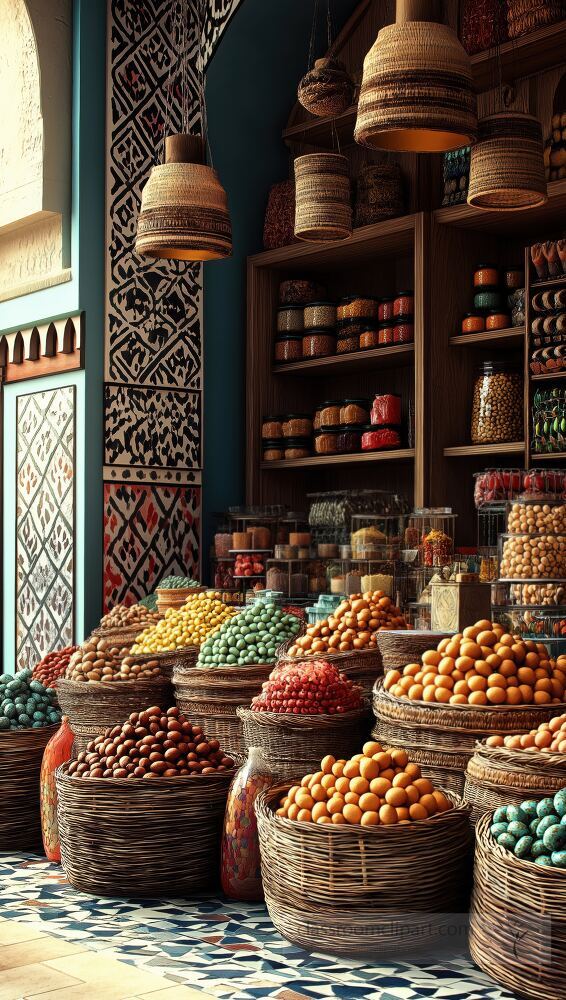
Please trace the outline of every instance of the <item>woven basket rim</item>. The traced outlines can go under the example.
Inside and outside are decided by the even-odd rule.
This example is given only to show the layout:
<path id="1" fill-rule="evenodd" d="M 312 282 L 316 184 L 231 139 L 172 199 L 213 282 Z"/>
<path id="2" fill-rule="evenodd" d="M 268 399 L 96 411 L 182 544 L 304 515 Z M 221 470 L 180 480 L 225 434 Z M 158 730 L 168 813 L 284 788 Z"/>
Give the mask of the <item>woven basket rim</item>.
<path id="1" fill-rule="evenodd" d="M 487 763 L 493 763 L 505 765 L 518 764 L 521 771 L 531 763 L 541 769 L 562 768 L 566 771 L 566 754 L 555 753 L 551 754 L 543 754 L 536 750 L 516 750 L 506 747 L 491 747 L 486 745 L 485 740 L 481 740 L 476 743 L 474 754 Z"/>
<path id="2" fill-rule="evenodd" d="M 143 678 L 139 680 L 126 680 L 102 682 L 103 681 L 78 681 L 68 678 L 60 678 L 57 683 L 57 689 L 67 690 L 67 693 L 83 691 L 104 691 L 121 690 L 138 686 L 171 684 L 170 677 L 160 676 L 157 677 Z"/>
<path id="3" fill-rule="evenodd" d="M 452 711 L 465 715 L 467 711 L 492 712 L 498 713 L 522 711 L 526 712 L 541 709 L 563 709 L 566 713 L 566 702 L 554 703 L 547 703 L 543 705 L 529 704 L 511 705 L 507 704 L 491 705 L 456 704 L 429 702 L 398 698 L 383 688 L 383 678 L 378 678 L 374 685 L 374 695 L 386 700 L 395 705 L 414 707 L 418 709 L 424 709 L 441 712 Z"/>
<path id="4" fill-rule="evenodd" d="M 76 784 L 84 782 L 87 787 L 131 787 L 146 784 L 148 779 L 135 777 L 127 778 L 98 778 L 90 777 L 86 779 L 79 777 L 75 778 L 67 773 L 70 761 L 66 761 L 55 769 L 55 775 L 58 779 L 71 781 Z M 235 767 L 213 774 L 203 774 L 199 772 L 187 775 L 179 775 L 166 777 L 159 775 L 154 780 L 158 780 L 158 787 L 167 787 L 171 784 L 179 781 L 179 779 L 188 780 L 194 783 L 200 781 L 206 782 L 223 781 L 234 776 L 236 772 L 242 765 L 235 763 Z"/>
<path id="5" fill-rule="evenodd" d="M 47 726 L 37 727 L 38 728 L 29 727 L 13 730 L 9 729 L 0 731 L 0 741 L 6 739 L 7 743 L 16 738 L 25 735 L 32 735 L 44 734 L 50 731 L 53 735 L 60 728 L 61 722 L 56 723 L 52 723 Z"/>
<path id="6" fill-rule="evenodd" d="M 534 861 L 520 858 L 497 843 L 491 834 L 489 828 L 492 824 L 495 810 L 489 810 L 480 817 L 476 824 L 476 839 L 484 851 L 488 852 L 497 860 L 509 866 L 514 866 L 525 873 L 529 873 L 539 880 L 544 877 L 559 878 L 564 879 L 564 869 L 553 867 L 546 867 L 535 865 Z"/>
<path id="7" fill-rule="evenodd" d="M 236 710 L 236 714 L 243 720 L 250 717 L 258 721 L 260 725 L 277 727 L 279 724 L 291 727 L 296 723 L 296 728 L 307 725 L 314 725 L 317 721 L 326 726 L 329 721 L 342 720 L 346 723 L 354 721 L 358 718 L 370 715 L 370 705 L 368 699 L 364 699 L 364 705 L 360 708 L 341 713 L 319 713 L 310 715 L 304 714 L 266 712 L 262 711 L 257 712 L 246 706 L 239 706 Z"/>

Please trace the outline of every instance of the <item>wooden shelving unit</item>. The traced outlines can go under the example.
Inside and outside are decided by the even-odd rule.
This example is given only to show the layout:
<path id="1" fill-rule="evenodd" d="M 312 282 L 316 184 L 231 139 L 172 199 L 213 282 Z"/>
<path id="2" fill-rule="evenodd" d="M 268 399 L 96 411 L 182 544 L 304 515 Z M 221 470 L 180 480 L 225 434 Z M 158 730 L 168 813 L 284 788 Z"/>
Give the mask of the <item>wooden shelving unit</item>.
<path id="1" fill-rule="evenodd" d="M 444 449 L 444 456 L 451 458 L 457 458 L 499 456 L 511 454 L 523 454 L 525 450 L 525 444 L 523 440 L 520 442 L 508 442 L 499 444 L 471 445 L 448 447 Z"/>
<path id="2" fill-rule="evenodd" d="M 504 347 L 521 346 L 525 336 L 525 327 L 521 326 L 492 331 L 485 331 L 478 333 L 462 334 L 450 337 L 450 344 L 457 346 L 480 346 L 490 345 L 496 347 Z"/>
<path id="3" fill-rule="evenodd" d="M 293 374 L 309 376 L 318 375 L 322 376 L 332 372 L 349 371 L 353 372 L 365 370 L 369 367 L 380 368 L 388 368 L 414 364 L 414 343 L 394 345 L 307 360 L 274 365 L 272 370 L 275 375 Z"/>
<path id="4" fill-rule="evenodd" d="M 546 381 L 559 380 L 566 377 L 566 371 L 562 370 L 561 371 L 544 373 L 536 375 L 531 374 L 530 379 L 535 382 L 542 381 Z"/>
<path id="5" fill-rule="evenodd" d="M 564 217 L 566 213 L 566 178 L 548 183 L 548 201 L 543 205 L 532 209 L 506 212 L 478 209 L 466 203 L 437 209 L 434 213 L 435 221 L 440 225 L 500 235 L 526 236 L 535 234 L 544 233 L 545 227 L 556 228 L 557 220 Z"/>
<path id="6" fill-rule="evenodd" d="M 415 459 L 415 450 L 407 448 L 372 452 L 320 456 L 318 455 L 305 458 L 263 462 L 260 467 L 265 470 L 303 468 L 315 468 L 323 466 L 345 465 L 349 466 L 353 465 L 389 461 L 409 461 Z"/>

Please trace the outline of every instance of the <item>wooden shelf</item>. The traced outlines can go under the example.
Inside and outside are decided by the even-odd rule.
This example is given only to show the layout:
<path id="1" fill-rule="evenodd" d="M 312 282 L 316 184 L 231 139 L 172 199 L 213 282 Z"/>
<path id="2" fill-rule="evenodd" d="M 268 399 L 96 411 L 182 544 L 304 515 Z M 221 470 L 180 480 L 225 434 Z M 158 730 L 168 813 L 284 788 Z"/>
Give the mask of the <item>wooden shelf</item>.
<path id="1" fill-rule="evenodd" d="M 470 229 L 504 235 L 511 234 L 533 233 L 540 227 L 548 226 L 555 229 L 566 211 L 566 178 L 548 183 L 548 201 L 544 205 L 534 208 L 515 211 L 499 211 L 478 209 L 465 203 L 438 209 L 434 212 L 435 221 L 441 225 L 449 225 L 465 229 Z"/>
<path id="2" fill-rule="evenodd" d="M 566 377 L 566 370 L 562 369 L 562 370 L 556 372 L 552 372 L 544 373 L 536 375 L 530 375 L 531 381 L 546 381 L 560 379 Z"/>
<path id="3" fill-rule="evenodd" d="M 261 466 L 262 470 L 304 468 L 314 468 L 322 466 L 367 463 L 383 461 L 408 461 L 414 459 L 415 453 L 414 449 L 407 448 L 382 451 L 332 455 L 317 455 L 306 458 L 283 460 L 267 462 L 262 462 Z"/>
<path id="4" fill-rule="evenodd" d="M 560 276 L 543 280 L 538 280 L 530 283 L 530 287 L 532 291 L 541 290 L 566 285 L 566 274 L 559 275 Z"/>
<path id="5" fill-rule="evenodd" d="M 272 370 L 276 374 L 296 374 L 306 376 L 316 376 L 334 372 L 339 374 L 344 370 L 353 372 L 365 370 L 369 367 L 376 368 L 387 368 L 405 366 L 412 364 L 414 360 L 414 343 L 387 346 L 313 359 L 274 365 Z"/>
<path id="6" fill-rule="evenodd" d="M 450 338 L 450 344 L 460 346 L 476 346 L 484 344 L 490 344 L 497 347 L 520 347 L 525 335 L 525 330 L 524 326 L 520 326 L 498 330 L 475 333 L 457 335 Z"/>
<path id="7" fill-rule="evenodd" d="M 478 445 L 467 445 L 444 448 L 444 457 L 465 457 L 484 456 L 508 454 L 520 454 L 524 452 L 525 448 L 524 442 L 507 442 L 509 443 Z"/>
<path id="8" fill-rule="evenodd" d="M 558 462 L 566 460 L 566 452 L 562 453 L 531 453 L 531 466 L 536 468 L 538 462 L 542 460 L 543 461 Z"/>

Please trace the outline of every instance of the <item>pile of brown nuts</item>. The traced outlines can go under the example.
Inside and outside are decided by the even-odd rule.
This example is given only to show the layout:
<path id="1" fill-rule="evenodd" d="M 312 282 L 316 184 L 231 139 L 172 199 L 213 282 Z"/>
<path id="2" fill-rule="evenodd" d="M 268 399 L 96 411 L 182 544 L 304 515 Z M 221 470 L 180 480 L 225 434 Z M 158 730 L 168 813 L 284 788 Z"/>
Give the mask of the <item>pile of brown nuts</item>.
<path id="1" fill-rule="evenodd" d="M 71 657 L 65 677 L 70 680 L 81 682 L 130 679 L 128 675 L 122 675 L 121 666 L 124 658 L 129 658 L 129 648 L 116 646 L 110 639 L 92 637 L 81 645 L 76 653 Z"/>
<path id="2" fill-rule="evenodd" d="M 566 576 L 566 535 L 522 535 L 507 536 L 504 542 L 499 576 L 503 579 L 561 579 Z"/>
<path id="3" fill-rule="evenodd" d="M 105 630 L 126 628 L 137 629 L 143 629 L 160 621 L 162 616 L 157 612 L 153 612 L 142 605 L 138 604 L 127 606 L 118 603 L 114 608 L 103 617 L 100 622 L 99 628 Z"/>
<path id="4" fill-rule="evenodd" d="M 545 532 L 562 533 L 566 532 L 566 504 L 554 505 L 542 503 L 523 503 L 517 502 L 512 504 L 508 516 L 507 529 L 509 533 L 540 533 Z"/>
<path id="5" fill-rule="evenodd" d="M 474 444 L 498 442 L 521 441 L 523 437 L 523 384 L 521 375 L 513 372 L 495 372 L 491 374 L 479 375 L 474 382 L 472 409 L 471 439 Z"/>

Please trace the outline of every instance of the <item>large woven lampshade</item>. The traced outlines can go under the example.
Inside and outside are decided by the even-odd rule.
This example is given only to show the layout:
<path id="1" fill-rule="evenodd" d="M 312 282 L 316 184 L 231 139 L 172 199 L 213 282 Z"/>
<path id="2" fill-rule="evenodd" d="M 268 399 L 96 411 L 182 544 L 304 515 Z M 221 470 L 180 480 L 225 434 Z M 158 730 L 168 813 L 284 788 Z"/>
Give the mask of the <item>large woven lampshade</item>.
<path id="1" fill-rule="evenodd" d="M 423 152 L 444 152 L 474 143 L 477 131 L 476 95 L 473 89 L 470 60 L 453 30 L 435 19 L 438 15 L 438 4 L 433 0 L 396 0 L 396 23 L 381 28 L 373 46 L 365 56 L 354 136 L 357 142 L 369 147 L 389 150 Z"/>
<path id="2" fill-rule="evenodd" d="M 471 150 L 469 187 L 467 200 L 469 204 L 481 209 L 505 211 L 526 209 L 544 204 L 547 200 L 542 131 L 540 122 L 533 116 L 513 111 L 503 111 L 480 120 L 478 142 Z"/>
<path id="3" fill-rule="evenodd" d="M 349 163 L 345 156 L 335 153 L 316 153 L 298 156 L 294 161 L 296 206 L 295 213 L 295 236 L 299 239 L 307 241 L 339 240 L 348 237 L 352 231 L 352 214 Z"/>
<path id="4" fill-rule="evenodd" d="M 226 193 L 215 170 L 203 163 L 203 142 L 201 136 L 181 134 L 165 137 L 165 163 L 152 168 L 149 178 L 142 192 L 141 210 L 138 218 L 136 252 L 149 257 L 202 261 L 230 256 L 232 248 L 232 233 Z"/>

